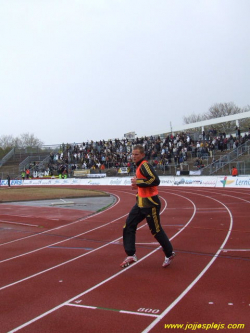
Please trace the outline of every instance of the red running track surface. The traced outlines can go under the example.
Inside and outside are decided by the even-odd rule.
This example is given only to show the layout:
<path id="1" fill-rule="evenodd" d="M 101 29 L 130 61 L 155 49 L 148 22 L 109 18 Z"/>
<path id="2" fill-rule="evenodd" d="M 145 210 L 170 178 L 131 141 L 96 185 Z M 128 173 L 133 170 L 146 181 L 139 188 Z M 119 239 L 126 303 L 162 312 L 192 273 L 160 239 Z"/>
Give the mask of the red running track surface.
<path id="1" fill-rule="evenodd" d="M 117 202 L 106 211 L 93 215 L 88 212 L 51 208 L 47 210 L 31 207 L 25 209 L 17 206 L 1 205 L 0 242 L 0 332 L 50 332 L 127 333 L 150 332 L 213 331 L 223 327 L 223 332 L 233 331 L 227 325 L 244 325 L 244 333 L 250 331 L 250 285 L 249 281 L 250 267 L 250 250 L 249 237 L 250 233 L 249 214 L 250 192 L 246 189 L 161 187 L 160 192 L 162 203 L 161 222 L 173 245 L 177 255 L 172 264 L 166 270 L 161 267 L 164 255 L 144 222 L 140 224 L 137 233 L 137 254 L 139 261 L 125 269 L 120 269 L 119 265 L 125 256 L 122 244 L 122 230 L 127 214 L 135 201 L 135 195 L 129 187 L 100 187 L 117 197 Z M 233 326 L 235 332 L 243 326 Z M 184 327 L 172 327 L 177 324 Z M 12 224 L 18 222 L 23 224 Z"/>

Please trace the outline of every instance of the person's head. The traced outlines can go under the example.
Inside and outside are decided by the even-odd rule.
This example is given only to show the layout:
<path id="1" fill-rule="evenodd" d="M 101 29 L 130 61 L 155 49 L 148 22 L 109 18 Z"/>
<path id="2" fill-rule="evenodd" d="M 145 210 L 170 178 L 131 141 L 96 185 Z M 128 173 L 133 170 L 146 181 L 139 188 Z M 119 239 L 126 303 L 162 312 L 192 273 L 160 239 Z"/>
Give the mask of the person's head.
<path id="1" fill-rule="evenodd" d="M 132 154 L 132 158 L 135 163 L 139 162 L 141 160 L 145 157 L 145 153 L 144 148 L 142 145 L 135 145 L 133 148 Z"/>

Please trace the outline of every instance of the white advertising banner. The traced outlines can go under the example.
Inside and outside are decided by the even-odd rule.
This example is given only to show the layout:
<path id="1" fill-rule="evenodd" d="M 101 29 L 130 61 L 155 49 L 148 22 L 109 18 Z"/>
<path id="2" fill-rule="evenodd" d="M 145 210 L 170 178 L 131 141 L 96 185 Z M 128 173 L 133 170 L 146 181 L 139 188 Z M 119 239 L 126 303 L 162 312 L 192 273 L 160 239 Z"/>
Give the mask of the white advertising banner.
<path id="1" fill-rule="evenodd" d="M 217 177 L 211 177 L 193 176 L 188 176 L 186 177 L 173 177 L 174 179 L 174 184 L 172 185 L 183 186 L 208 187 L 216 187 Z"/>
<path id="2" fill-rule="evenodd" d="M 248 177 L 240 177 L 224 176 L 220 176 L 222 177 L 217 177 L 217 180 L 216 187 L 222 187 L 243 188 L 250 188 L 250 176 Z"/>
<path id="3" fill-rule="evenodd" d="M 171 176 L 160 176 L 160 186 L 164 186 L 203 187 L 219 187 L 246 188 L 250 188 L 250 176 L 243 177 L 219 176 L 192 176 L 181 177 Z M 106 186 L 110 185 L 121 186 L 131 186 L 131 177 L 106 177 L 104 178 L 92 178 L 80 179 L 76 178 L 58 179 L 40 179 L 18 180 L 11 180 L 10 186 L 37 186 L 41 185 L 47 186 L 49 185 L 54 186 L 77 185 L 87 186 L 98 185 L 102 185 Z M 0 180 L 0 186 L 8 186 L 7 180 Z"/>

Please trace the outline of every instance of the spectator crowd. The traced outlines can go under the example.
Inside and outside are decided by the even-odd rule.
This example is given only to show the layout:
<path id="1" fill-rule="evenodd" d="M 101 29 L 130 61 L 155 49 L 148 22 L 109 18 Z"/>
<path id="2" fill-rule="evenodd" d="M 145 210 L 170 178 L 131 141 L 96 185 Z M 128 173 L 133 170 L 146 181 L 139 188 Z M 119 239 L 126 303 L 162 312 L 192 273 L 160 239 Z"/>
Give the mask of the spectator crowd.
<path id="1" fill-rule="evenodd" d="M 133 173 L 134 167 L 131 157 L 132 149 L 135 144 L 140 144 L 144 146 L 146 153 L 146 157 L 157 170 L 165 170 L 168 165 L 178 166 L 182 170 L 185 162 L 191 158 L 195 158 L 194 166 L 200 168 L 204 166 L 203 159 L 213 158 L 215 150 L 218 150 L 222 152 L 236 148 L 250 138 L 250 131 L 242 137 L 237 130 L 236 136 L 232 135 L 228 136 L 224 133 L 217 134 L 215 130 L 210 130 L 207 134 L 204 132 L 200 135 L 198 140 L 194 140 L 192 135 L 184 132 L 174 135 L 169 135 L 164 138 L 154 136 L 131 139 L 118 139 L 112 140 L 90 141 L 77 144 L 62 144 L 59 151 L 51 153 L 48 166 L 44 171 L 50 175 L 73 175 L 74 170 L 85 169 L 96 170 L 93 172 L 101 172 L 107 169 L 114 168 L 128 167 Z"/>

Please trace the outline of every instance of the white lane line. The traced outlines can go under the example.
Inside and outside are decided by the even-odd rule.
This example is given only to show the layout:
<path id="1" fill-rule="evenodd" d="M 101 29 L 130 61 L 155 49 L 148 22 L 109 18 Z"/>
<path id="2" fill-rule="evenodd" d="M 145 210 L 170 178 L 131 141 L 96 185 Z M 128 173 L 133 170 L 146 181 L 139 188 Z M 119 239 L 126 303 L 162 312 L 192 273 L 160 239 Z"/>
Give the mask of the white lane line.
<path id="1" fill-rule="evenodd" d="M 61 308 L 76 300 L 77 298 L 81 297 L 94 290 L 113 279 L 122 274 L 129 269 L 130 269 L 140 262 L 144 260 L 148 255 L 135 262 L 133 265 L 128 266 L 128 267 L 121 270 L 117 273 L 104 280 L 92 287 L 81 293 L 77 295 L 65 302 L 40 315 L 25 323 L 19 326 L 8 332 L 9 333 L 13 333 L 18 331 L 23 328 L 24 328 L 48 315 Z M 151 254 L 155 252 L 159 249 L 159 248 L 151 252 Z"/>
<path id="2" fill-rule="evenodd" d="M 134 244 L 139 245 L 157 245 L 160 243 L 156 242 L 152 242 L 142 243 L 137 243 L 137 242 Z"/>
<path id="3" fill-rule="evenodd" d="M 193 287 L 203 276 L 206 272 L 211 266 L 217 258 L 224 247 L 230 236 L 233 226 L 233 218 L 231 212 L 227 206 L 220 201 L 218 200 L 204 195 L 198 194 L 198 195 L 206 197 L 218 202 L 219 203 L 223 205 L 226 209 L 230 217 L 230 224 L 229 229 L 225 238 L 222 244 L 216 253 L 211 260 L 207 265 L 201 272 L 192 282 L 168 307 L 160 314 L 158 318 L 153 321 L 148 327 L 144 329 L 141 333 L 147 333 L 157 325 L 179 302 Z"/>
<path id="4" fill-rule="evenodd" d="M 113 243 L 113 241 L 108 243 L 107 243 L 95 249 L 83 254 L 66 261 L 62 263 L 56 265 L 47 269 L 34 274 L 20 280 L 14 282 L 10 284 L 0 287 L 0 291 L 6 289 L 22 282 L 26 281 L 35 277 L 43 274 L 50 271 L 74 261 L 92 253 L 101 249 Z M 122 238 L 122 237 L 115 239 L 115 241 L 116 241 Z"/>
<path id="5" fill-rule="evenodd" d="M 233 251 L 238 252 L 246 252 L 250 251 L 250 249 L 228 249 L 222 248 L 221 250 L 224 252 L 229 252 L 227 251 L 231 252 L 229 251 L 235 252 Z"/>
<path id="6" fill-rule="evenodd" d="M 143 316 L 154 317 L 158 317 L 159 315 L 154 314 L 146 313 L 131 311 L 121 310 L 105 308 L 104 307 L 90 306 L 78 304 L 74 304 L 70 303 L 71 304 L 66 304 L 66 306 L 76 307 L 80 308 L 84 308 L 96 310 L 101 310 L 112 311 L 127 314 L 129 314 Z"/>
<path id="7" fill-rule="evenodd" d="M 98 227 L 94 228 L 84 232 L 68 238 L 45 246 L 19 255 L 9 258 L 5 259 L 0 261 L 0 264 L 11 260 L 25 256 L 42 250 L 48 248 L 62 243 L 66 243 L 68 241 L 76 238 L 94 231 L 104 227 L 117 221 L 126 216 L 128 215 L 126 214 L 124 215 L 119 217 L 114 220 L 111 221 Z M 121 236 L 120 238 L 117 239 L 121 239 Z M 76 257 L 78 258 L 82 257 L 80 256 L 81 257 Z M 68 262 L 70 262 L 69 260 Z M 55 267 L 57 267 L 56 265 Z M 0 289 L 1 291 L 1 287 Z"/>
<path id="8" fill-rule="evenodd" d="M 32 253 L 37 252 L 41 250 L 45 249 L 58 244 L 66 242 L 75 238 L 91 232 L 106 226 L 112 223 L 113 223 L 127 215 L 127 214 L 124 215 L 114 220 L 100 226 L 84 232 L 84 233 L 79 234 L 63 240 L 55 243 L 50 244 L 40 248 L 15 256 L 10 258 L 4 259 L 0 261 L 0 264 L 14 259 L 19 258 Z M 104 213 L 104 211 L 103 211 L 96 214 L 90 216 L 85 219 Z M 80 222 L 84 220 L 83 218 L 82 220 L 78 220 L 72 223 Z M 120 199 L 118 196 L 118 201 L 119 203 Z M 51 230 L 49 231 L 53 230 L 55 229 L 49 229 Z M 41 234 L 40 232 L 39 236 Z M 54 228 L 56 229 L 58 228 Z"/>
<path id="9" fill-rule="evenodd" d="M 11 284 L 0 287 L 0 291 L 7 288 L 32 278 L 45 273 L 59 267 L 69 263 L 83 257 L 92 253 L 107 246 L 111 244 L 117 244 L 118 241 L 122 239 L 122 236 L 114 240 L 99 247 L 81 255 L 64 262 L 32 275 L 25 278 L 12 283 Z M 31 251 L 24 254 L 18 255 L 18 256 L 3 260 L 0 263 L 19 257 L 38 251 L 42 249 L 50 247 L 53 245 L 60 243 L 65 242 L 65 240 L 49 245 L 48 246 Z M 103 227 L 117 221 L 125 216 L 127 216 L 127 214 L 124 215 L 114 220 L 96 228 L 95 228 L 83 233 L 84 234 L 88 233 L 92 231 Z M 144 226 L 148 224 L 146 223 L 144 224 L 138 228 L 138 230 L 144 227 Z M 78 234 L 77 236 L 70 237 L 72 239 L 79 236 Z M 166 205 L 162 211 L 163 213 L 164 209 L 165 211 Z M 165 203 L 167 205 L 166 200 Z"/>
<path id="10" fill-rule="evenodd" d="M 158 317 L 158 315 L 150 314 L 143 313 L 139 312 L 134 312 L 121 310 L 120 313 L 129 314 L 143 316 L 154 317 Z"/>
<path id="11" fill-rule="evenodd" d="M 47 230 L 42 232 L 27 236 L 14 240 L 4 243 L 0 244 L 0 246 L 8 245 L 9 244 L 20 241 L 26 239 L 39 236 L 44 234 L 49 233 L 52 231 L 61 229 L 65 227 L 72 226 L 70 225 L 76 224 L 91 218 L 106 212 L 116 206 L 120 201 L 120 197 L 116 195 L 113 196 L 116 196 L 118 198 L 117 202 L 115 204 L 108 208 L 104 211 L 99 212 L 83 218 L 78 219 L 65 225 L 59 226 L 55 228 Z"/>
<path id="12" fill-rule="evenodd" d="M 0 220 L 0 222 L 3 222 L 9 224 L 22 225 L 35 227 L 39 227 L 39 225 L 27 224 L 26 223 L 14 222 L 12 220 L 12 222 L 5 220 L 7 221 L 3 220 Z"/>
<path id="13" fill-rule="evenodd" d="M 11 214 L 12 217 L 22 217 L 29 218 L 33 218 L 33 216 L 31 215 L 25 215 L 21 214 L 15 215 L 17 214 Z M 5 214 L 6 213 L 1 213 L 1 216 L 9 216 L 10 214 L 11 213 Z"/>
<path id="14" fill-rule="evenodd" d="M 53 312 L 74 301 L 78 298 L 94 290 L 113 279 L 122 274 L 128 270 L 134 267 L 139 263 L 144 260 L 148 257 L 153 254 L 160 249 L 161 249 L 161 246 L 158 247 L 140 259 L 132 265 L 129 266 L 123 269 L 117 273 L 102 281 L 96 285 L 81 293 L 77 295 L 65 302 L 40 315 L 8 332 L 9 333 L 11 333 L 16 332 L 25 327 L 48 315 Z M 193 213 L 191 217 L 184 227 L 169 240 L 173 239 L 190 224 L 196 212 L 196 207 L 195 205 L 190 199 L 183 197 L 184 198 L 192 203 L 194 209 Z M 165 208 L 161 211 L 161 215 L 165 210 L 167 205 L 166 199 L 162 198 L 163 199 L 165 203 Z M 122 239 L 122 237 L 118 238 L 112 242 L 115 242 L 120 239 Z M 143 224 L 139 229 L 143 228 L 147 223 Z M 99 248 L 99 249 L 104 247 L 108 245 L 109 244 L 107 244 L 103 246 Z M 90 253 L 88 253 L 81 256 L 87 255 Z M 97 249 L 93 251 L 91 252 L 93 252 L 97 250 Z M 111 241 L 110 244 L 112 243 Z"/>
<path id="15" fill-rule="evenodd" d="M 225 208 L 223 207 L 219 207 L 217 208 L 213 208 L 212 211 L 219 211 L 220 210 L 225 211 Z M 209 211 L 207 210 L 211 211 L 211 209 L 205 208 L 197 208 L 197 211 L 203 211 L 201 210 Z"/>

